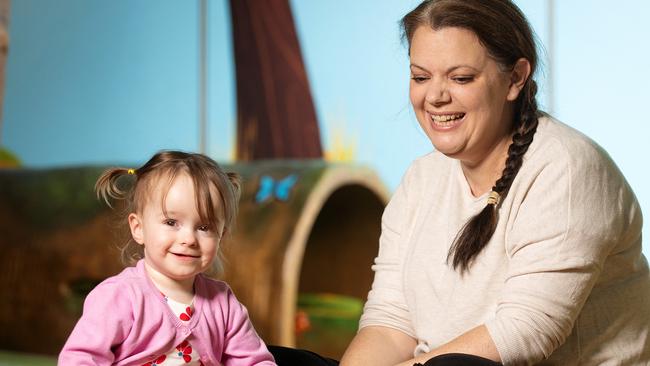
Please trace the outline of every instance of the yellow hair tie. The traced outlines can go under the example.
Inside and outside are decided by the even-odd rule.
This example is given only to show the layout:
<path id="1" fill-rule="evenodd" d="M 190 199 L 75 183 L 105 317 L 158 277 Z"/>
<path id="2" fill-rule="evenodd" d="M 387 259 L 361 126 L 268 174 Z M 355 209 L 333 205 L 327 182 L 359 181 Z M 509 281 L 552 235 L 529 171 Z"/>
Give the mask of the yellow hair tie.
<path id="1" fill-rule="evenodd" d="M 135 175 L 135 170 L 133 169 L 128 169 L 127 173 L 130 175 Z"/>
<path id="2" fill-rule="evenodd" d="M 488 205 L 492 205 L 496 206 L 499 204 L 500 200 L 501 197 L 499 193 L 495 191 L 491 191 L 488 197 L 487 202 Z"/>

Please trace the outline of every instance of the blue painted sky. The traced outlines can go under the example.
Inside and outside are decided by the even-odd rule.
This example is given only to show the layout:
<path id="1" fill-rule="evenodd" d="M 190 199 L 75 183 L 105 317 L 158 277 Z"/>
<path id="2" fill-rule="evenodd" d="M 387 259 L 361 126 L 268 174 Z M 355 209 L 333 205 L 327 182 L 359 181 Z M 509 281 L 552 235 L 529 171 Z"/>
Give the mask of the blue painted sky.
<path id="1" fill-rule="evenodd" d="M 56 0 L 21 0 L 12 2 L 10 24 L 11 43 L 6 76 L 4 116 L 0 131 L 0 143 L 16 153 L 26 165 L 36 167 L 86 164 L 139 163 L 161 148 L 198 150 L 198 6 L 196 1 L 154 0 Z M 351 151 L 354 162 L 373 166 L 390 189 L 394 189 L 409 162 L 432 149 L 414 118 L 408 100 L 408 57 L 399 37 L 398 20 L 418 2 L 414 0 L 290 0 L 318 115 L 324 149 Z M 620 0 L 614 5 L 603 0 L 554 1 L 554 47 L 550 48 L 548 0 L 518 0 L 534 27 L 542 45 L 542 58 L 553 57 L 539 76 L 542 87 L 540 103 L 562 120 L 584 132 L 608 150 L 633 186 L 645 212 L 650 212 L 650 175 L 643 148 L 650 133 L 649 116 L 640 112 L 648 99 L 650 45 L 640 42 L 648 32 L 644 27 L 650 4 L 642 1 Z M 209 1 L 209 96 L 207 153 L 221 161 L 232 160 L 235 137 L 235 96 L 228 2 L 223 0 Z M 552 72 L 554 82 L 552 100 L 546 78 Z"/>

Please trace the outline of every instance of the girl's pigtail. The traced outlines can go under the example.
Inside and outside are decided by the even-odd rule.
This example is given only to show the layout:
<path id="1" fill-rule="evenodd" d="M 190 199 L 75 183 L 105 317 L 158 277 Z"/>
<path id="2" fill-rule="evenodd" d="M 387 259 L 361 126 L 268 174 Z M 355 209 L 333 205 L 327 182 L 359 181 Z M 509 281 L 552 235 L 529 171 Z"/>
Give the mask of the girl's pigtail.
<path id="1" fill-rule="evenodd" d="M 104 171 L 97 180 L 94 189 L 97 195 L 97 198 L 105 201 L 108 206 L 112 208 L 111 200 L 122 200 L 126 198 L 128 193 L 122 189 L 118 184 L 120 177 L 127 175 L 135 175 L 135 171 L 132 169 L 117 167 L 114 168 L 110 168 Z"/>
<path id="2" fill-rule="evenodd" d="M 237 203 L 239 200 L 241 195 L 242 181 L 241 177 L 238 173 L 230 172 L 226 172 L 227 176 L 229 181 L 230 181 L 232 187 L 235 200 Z"/>

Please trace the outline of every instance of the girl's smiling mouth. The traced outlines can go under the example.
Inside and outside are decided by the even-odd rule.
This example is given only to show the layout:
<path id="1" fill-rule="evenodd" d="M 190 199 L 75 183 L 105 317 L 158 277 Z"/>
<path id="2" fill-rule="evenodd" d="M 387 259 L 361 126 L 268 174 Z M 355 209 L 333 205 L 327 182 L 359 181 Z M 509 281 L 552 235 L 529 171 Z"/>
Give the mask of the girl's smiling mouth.
<path id="1" fill-rule="evenodd" d="M 172 252 L 170 253 L 178 257 L 185 258 L 200 258 L 200 256 L 198 255 L 185 254 L 181 253 L 176 253 Z"/>

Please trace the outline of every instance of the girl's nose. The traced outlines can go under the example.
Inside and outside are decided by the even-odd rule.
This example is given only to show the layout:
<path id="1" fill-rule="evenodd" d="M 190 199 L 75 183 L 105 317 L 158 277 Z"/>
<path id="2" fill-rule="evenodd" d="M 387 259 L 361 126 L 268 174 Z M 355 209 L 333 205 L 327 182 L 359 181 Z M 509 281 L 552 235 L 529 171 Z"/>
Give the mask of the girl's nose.
<path id="1" fill-rule="evenodd" d="M 184 228 L 181 232 L 181 243 L 185 245 L 195 245 L 197 242 L 195 231 L 189 228 Z"/>

